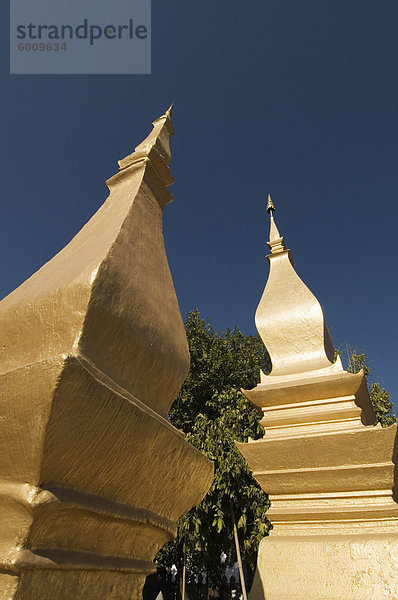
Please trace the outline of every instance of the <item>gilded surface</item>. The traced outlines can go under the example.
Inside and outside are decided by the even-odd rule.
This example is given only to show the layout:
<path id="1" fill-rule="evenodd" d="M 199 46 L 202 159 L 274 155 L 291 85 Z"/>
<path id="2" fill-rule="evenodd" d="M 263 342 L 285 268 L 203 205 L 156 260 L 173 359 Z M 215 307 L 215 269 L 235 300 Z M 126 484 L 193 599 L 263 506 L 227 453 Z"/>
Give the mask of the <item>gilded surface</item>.
<path id="1" fill-rule="evenodd" d="M 260 545 L 257 571 L 250 600 L 364 600 L 396 600 L 398 596 L 398 506 L 393 497 L 395 462 L 396 425 L 382 430 L 380 425 L 374 426 L 375 418 L 363 373 L 353 374 L 344 371 L 340 359 L 333 363 L 333 346 L 319 302 L 294 271 L 293 262 L 274 221 L 275 208 L 270 198 L 266 209 L 271 213 L 270 242 L 270 275 L 256 314 L 256 325 L 272 359 L 272 372 L 267 375 L 261 373 L 260 384 L 244 394 L 263 411 L 262 424 L 266 431 L 264 439 L 237 445 L 263 489 L 270 494 L 271 508 L 268 514 L 274 526 L 269 538 L 265 538 Z"/>
<path id="2" fill-rule="evenodd" d="M 0 303 L 0 499 L 3 523 L 0 538 L 0 600 L 139 599 L 146 574 L 154 569 L 152 560 L 159 547 L 175 535 L 177 519 L 202 498 L 212 481 L 212 463 L 187 443 L 182 434 L 171 426 L 166 415 L 188 372 L 190 356 L 165 251 L 162 230 L 162 210 L 173 199 L 167 188 L 171 183 L 169 138 L 173 129 L 169 111 L 155 122 L 153 131 L 134 153 L 120 162 L 120 172 L 107 182 L 111 194 L 102 207 L 61 252 Z"/>

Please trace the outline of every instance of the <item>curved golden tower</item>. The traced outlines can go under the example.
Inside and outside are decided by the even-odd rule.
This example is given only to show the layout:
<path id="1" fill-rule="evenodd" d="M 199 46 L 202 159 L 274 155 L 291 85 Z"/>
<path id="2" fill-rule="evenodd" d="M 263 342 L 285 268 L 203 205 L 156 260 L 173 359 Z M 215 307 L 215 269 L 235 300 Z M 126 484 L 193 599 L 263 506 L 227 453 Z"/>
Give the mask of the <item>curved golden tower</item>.
<path id="1" fill-rule="evenodd" d="M 169 136 L 174 132 L 169 111 L 154 122 L 152 132 L 134 153 L 119 162 L 120 171 L 107 182 L 111 194 L 100 209 L 64 249 L 0 303 L 0 501 L 2 520 L 0 535 L 0 600 L 140 600 L 146 575 L 155 569 L 152 561 L 159 547 L 175 536 L 177 519 L 203 498 L 212 481 L 212 463 L 184 440 L 184 435 L 170 424 L 166 415 L 190 368 L 188 346 L 165 250 L 162 229 L 162 209 L 173 199 L 167 187 L 171 184 Z"/>
<path id="2" fill-rule="evenodd" d="M 376 423 L 363 372 L 352 374 L 344 371 L 339 358 L 333 363 L 333 345 L 319 302 L 295 272 L 290 252 L 286 247 L 274 220 L 275 206 L 269 196 L 267 207 L 270 217 L 269 259 L 270 267 L 269 277 L 256 314 L 256 326 L 271 358 L 273 370 L 268 374 L 261 373 L 260 383 L 253 389 L 243 393 L 263 411 L 264 439 L 236 445 L 248 462 L 255 478 L 270 496 L 271 508 L 268 514 L 274 526 L 270 536 L 261 541 L 257 572 L 250 600 L 381 600 L 398 598 L 398 505 L 394 499 L 394 448 L 397 425 L 384 429 Z"/>

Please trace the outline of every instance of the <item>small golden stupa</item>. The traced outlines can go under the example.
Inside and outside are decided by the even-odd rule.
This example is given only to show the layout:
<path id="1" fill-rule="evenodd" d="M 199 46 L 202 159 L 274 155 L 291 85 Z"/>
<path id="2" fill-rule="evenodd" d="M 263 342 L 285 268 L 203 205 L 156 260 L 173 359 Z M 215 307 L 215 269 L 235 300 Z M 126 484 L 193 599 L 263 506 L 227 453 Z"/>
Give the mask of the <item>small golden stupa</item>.
<path id="1" fill-rule="evenodd" d="M 270 268 L 269 277 L 255 316 L 256 327 L 271 357 L 272 369 L 268 375 L 261 373 L 260 383 L 253 389 L 243 393 L 262 410 L 265 435 L 263 439 L 236 444 L 252 470 L 255 478 L 270 496 L 271 508 L 268 514 L 274 526 L 270 536 L 263 539 L 260 546 L 257 571 L 250 600 L 396 600 L 398 596 L 398 505 L 394 499 L 394 452 L 396 425 L 384 429 L 376 422 L 363 371 L 354 374 L 344 371 L 339 357 L 334 361 L 334 347 L 319 302 L 295 272 L 292 258 L 276 225 L 274 217 L 275 207 L 269 196 L 267 209 L 270 214 L 269 260 Z"/>

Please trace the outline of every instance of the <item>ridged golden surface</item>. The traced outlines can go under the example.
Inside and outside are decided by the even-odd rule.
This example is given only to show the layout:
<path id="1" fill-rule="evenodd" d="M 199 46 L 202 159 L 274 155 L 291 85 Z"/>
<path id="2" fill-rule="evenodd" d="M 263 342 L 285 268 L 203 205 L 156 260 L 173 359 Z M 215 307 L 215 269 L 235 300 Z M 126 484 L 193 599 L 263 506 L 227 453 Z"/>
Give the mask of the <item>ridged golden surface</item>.
<path id="1" fill-rule="evenodd" d="M 173 129 L 169 111 L 154 123 L 153 131 L 134 153 L 120 162 L 120 172 L 107 182 L 111 194 L 102 207 L 61 252 L 0 303 L 0 502 L 3 526 L 0 535 L 0 600 L 83 600 L 139 599 L 146 574 L 154 569 L 152 560 L 160 546 L 175 536 L 177 520 L 201 499 L 212 482 L 213 466 L 206 458 L 186 442 L 182 433 L 171 426 L 166 415 L 190 368 L 188 347 L 165 251 L 162 229 L 162 209 L 173 199 L 167 188 L 171 183 L 169 138 Z"/>

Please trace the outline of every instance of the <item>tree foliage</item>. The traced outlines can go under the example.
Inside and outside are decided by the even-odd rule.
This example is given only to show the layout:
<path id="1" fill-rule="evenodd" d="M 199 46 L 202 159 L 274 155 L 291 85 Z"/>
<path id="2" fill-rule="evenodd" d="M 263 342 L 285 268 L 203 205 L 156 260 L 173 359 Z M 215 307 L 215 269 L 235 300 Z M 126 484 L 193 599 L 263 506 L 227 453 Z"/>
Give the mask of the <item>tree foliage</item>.
<path id="1" fill-rule="evenodd" d="M 370 396 L 377 420 L 383 427 L 387 427 L 398 421 L 397 420 L 397 416 L 392 413 L 394 406 L 390 399 L 391 397 L 389 392 L 378 383 L 372 382 L 369 390 Z M 347 371 L 353 373 L 358 373 L 362 368 L 367 379 L 369 378 L 371 371 L 368 365 L 368 359 L 365 353 L 359 353 L 354 349 L 347 348 L 348 362 L 348 366 Z"/>
<path id="2" fill-rule="evenodd" d="M 167 544 L 156 557 L 157 565 L 181 564 L 183 552 L 187 555 L 188 567 L 191 572 L 206 570 L 209 581 L 216 590 L 221 580 L 222 570 L 220 557 L 223 552 L 226 556 L 225 564 L 233 564 L 236 560 L 230 509 L 230 497 L 234 503 L 242 555 L 249 573 L 254 571 L 258 544 L 271 528 L 265 514 L 269 506 L 268 497 L 252 477 L 246 462 L 237 450 L 233 440 L 246 442 L 248 438 L 259 439 L 264 433 L 259 423 L 261 414 L 245 397 L 240 390 L 241 386 L 249 390 L 257 384 L 260 368 L 269 370 L 270 362 L 259 336 L 244 335 L 236 328 L 222 332 L 215 332 L 209 323 L 200 317 L 197 309 L 187 314 L 185 326 L 191 355 L 191 369 L 182 389 L 171 410 L 169 417 L 173 425 L 185 432 L 188 441 L 215 462 L 215 478 L 205 499 L 179 521 L 177 542 Z"/>

